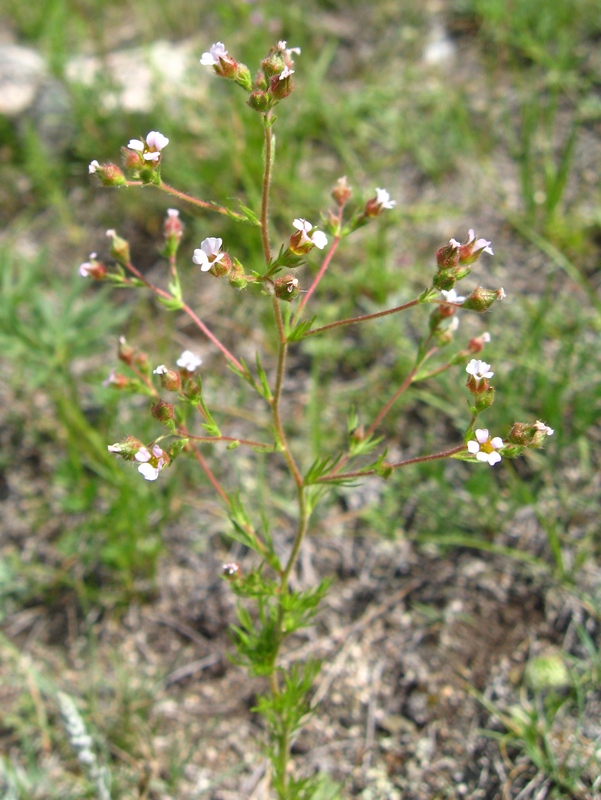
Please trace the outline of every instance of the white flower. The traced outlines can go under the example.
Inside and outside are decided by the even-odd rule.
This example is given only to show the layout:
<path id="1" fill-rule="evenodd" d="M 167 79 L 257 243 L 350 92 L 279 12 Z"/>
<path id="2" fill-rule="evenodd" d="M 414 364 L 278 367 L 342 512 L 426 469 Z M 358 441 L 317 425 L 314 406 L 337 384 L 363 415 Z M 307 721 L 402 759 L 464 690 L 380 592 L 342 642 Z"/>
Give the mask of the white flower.
<path id="1" fill-rule="evenodd" d="M 300 55 L 301 53 L 301 48 L 297 47 L 287 48 L 287 41 L 279 41 L 277 47 L 279 51 L 284 52 L 288 55 L 292 54 L 292 53 Z"/>
<path id="2" fill-rule="evenodd" d="M 222 238 L 208 237 L 202 241 L 200 249 L 195 249 L 192 260 L 201 267 L 201 271 L 208 271 L 213 263 L 221 261 L 225 254 L 219 252 L 222 245 Z"/>
<path id="3" fill-rule="evenodd" d="M 94 268 L 92 264 L 88 262 L 83 262 L 85 263 L 80 264 L 78 271 L 79 275 L 83 277 L 89 277 L 92 273 Z"/>
<path id="4" fill-rule="evenodd" d="M 454 333 L 458 328 L 460 323 L 459 318 L 458 316 L 454 315 L 451 319 L 451 321 L 445 330 L 449 333 Z"/>
<path id="5" fill-rule="evenodd" d="M 91 161 L 88 168 L 89 172 L 89 174 L 94 174 L 100 167 L 100 163 L 96 160 L 92 160 L 94 161 Z"/>
<path id="6" fill-rule="evenodd" d="M 495 373 L 489 370 L 491 365 L 481 360 L 473 359 L 466 365 L 466 372 L 474 377 L 478 381 L 485 378 L 491 378 Z"/>
<path id="7" fill-rule="evenodd" d="M 314 227 L 311 223 L 306 220 L 301 218 L 298 218 L 293 221 L 293 226 L 302 233 L 300 245 L 310 242 L 321 250 L 327 245 L 327 237 L 325 233 L 321 231 L 315 230 L 312 235 L 308 235 L 312 231 Z"/>
<path id="8" fill-rule="evenodd" d="M 145 446 L 140 448 L 134 457 L 136 461 L 141 462 L 138 470 L 146 480 L 153 481 L 157 479 L 160 472 L 165 465 L 165 455 L 162 449 L 157 445 L 153 445 L 151 453 Z"/>
<path id="9" fill-rule="evenodd" d="M 490 438 L 488 429 L 476 429 L 475 434 L 476 440 L 471 440 L 467 442 L 467 448 L 470 454 L 474 455 L 478 461 L 485 462 L 492 466 L 501 461 L 501 455 L 496 451 L 504 447 L 504 443 L 500 437 L 496 437 Z"/>
<path id="10" fill-rule="evenodd" d="M 441 290 L 441 293 L 446 301 L 450 303 L 454 303 L 458 304 L 464 302 L 466 298 L 465 296 L 458 296 L 455 289 L 447 290 Z"/>
<path id="11" fill-rule="evenodd" d="M 107 446 L 107 450 L 112 453 L 115 453 L 120 454 L 123 450 L 122 444 L 120 443 L 115 443 L 115 444 Z"/>
<path id="12" fill-rule="evenodd" d="M 159 365 L 158 367 L 153 370 L 153 374 L 160 375 L 166 374 L 168 372 L 168 368 L 164 365 Z"/>
<path id="13" fill-rule="evenodd" d="M 285 67 L 282 71 L 279 76 L 279 81 L 283 80 L 287 78 L 291 75 L 296 71 L 287 67 Z"/>
<path id="14" fill-rule="evenodd" d="M 537 420 L 535 424 L 535 428 L 540 432 L 546 434 L 544 435 L 550 436 L 554 434 L 554 430 L 541 421 Z"/>
<path id="15" fill-rule="evenodd" d="M 147 134 L 146 140 L 146 145 L 151 149 L 160 151 L 169 144 L 169 139 L 159 132 L 157 131 L 152 131 Z"/>
<path id="16" fill-rule="evenodd" d="M 179 216 L 179 210 L 170 208 L 166 210 L 169 218 L 178 218 Z"/>
<path id="17" fill-rule="evenodd" d="M 504 289 L 502 288 L 500 288 L 497 292 L 498 299 L 502 300 L 503 299 L 506 297 L 506 293 Z"/>
<path id="18" fill-rule="evenodd" d="M 470 228 L 468 235 L 468 239 L 465 245 L 473 244 L 472 250 L 472 254 L 483 252 L 494 255 L 493 251 L 491 247 L 491 242 L 482 238 L 476 239 L 474 230 Z"/>
<path id="19" fill-rule="evenodd" d="M 181 368 L 189 372 L 194 372 L 202 363 L 202 359 L 190 350 L 184 350 L 175 364 Z"/>
<path id="20" fill-rule="evenodd" d="M 376 204 L 382 209 L 392 209 L 396 205 L 396 201 L 391 200 L 389 193 L 386 189 L 376 188 Z"/>
<path id="21" fill-rule="evenodd" d="M 481 337 L 482 342 L 486 343 L 490 343 L 491 339 L 491 334 L 487 331 L 486 331 L 481 335 L 480 339 Z"/>
<path id="22" fill-rule="evenodd" d="M 150 131 L 145 140 L 133 139 L 129 141 L 127 147 L 143 154 L 144 161 L 157 161 L 160 159 L 161 151 L 169 143 L 169 139 L 157 131 Z"/>
<path id="23" fill-rule="evenodd" d="M 202 54 L 200 61 L 201 65 L 208 66 L 214 66 L 219 64 L 220 57 L 228 57 L 228 52 L 225 48 L 224 44 L 220 42 L 217 42 L 210 47 L 210 51 Z"/>

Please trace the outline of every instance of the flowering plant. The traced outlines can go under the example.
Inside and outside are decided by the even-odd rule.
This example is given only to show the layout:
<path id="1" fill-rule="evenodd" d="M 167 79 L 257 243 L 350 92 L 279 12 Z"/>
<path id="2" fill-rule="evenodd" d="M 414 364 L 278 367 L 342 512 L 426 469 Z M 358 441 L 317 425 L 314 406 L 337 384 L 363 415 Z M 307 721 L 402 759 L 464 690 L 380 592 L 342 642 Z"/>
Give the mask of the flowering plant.
<path id="1" fill-rule="evenodd" d="M 270 309 L 274 323 L 270 341 L 277 355 L 273 367 L 263 367 L 266 360 L 259 352 L 253 369 L 227 347 L 184 299 L 179 276 L 179 256 L 183 227 L 178 209 L 168 208 L 164 229 L 168 276 L 165 287 L 154 284 L 133 264 L 128 243 L 113 230 L 107 231 L 114 267 L 104 265 L 94 252 L 78 269 L 81 276 L 122 286 L 150 290 L 167 310 L 185 314 L 220 353 L 224 362 L 268 407 L 271 423 L 251 439 L 223 433 L 220 409 L 210 410 L 199 371 L 203 360 L 187 349 L 172 364 L 152 366 L 148 356 L 121 339 L 118 354 L 131 376 L 111 372 L 107 383 L 117 389 L 139 392 L 151 398 L 151 414 L 166 432 L 146 444 L 131 436 L 108 447 L 113 454 L 134 463 L 144 480 L 155 482 L 182 456 L 195 457 L 209 485 L 215 490 L 231 523 L 231 536 L 256 554 L 255 566 L 245 573 L 235 561 L 223 565 L 223 576 L 240 600 L 234 635 L 237 661 L 253 675 L 266 677 L 267 689 L 255 708 L 266 720 L 273 789 L 281 800 L 312 797 L 317 783 L 312 776 L 294 774 L 290 767 L 292 737 L 313 710 L 309 694 L 320 665 L 315 661 L 297 662 L 287 669 L 282 665 L 281 650 L 288 637 L 311 622 L 328 588 L 328 580 L 315 587 L 299 588 L 293 574 L 316 505 L 332 487 L 351 485 L 370 475 L 386 477 L 412 463 L 453 458 L 494 466 L 504 457 L 516 457 L 527 447 L 538 447 L 553 431 L 543 423 L 516 423 L 505 440 L 476 425 L 481 414 L 493 405 L 495 389 L 488 383 L 495 374 L 488 363 L 476 357 L 491 340 L 486 331 L 446 358 L 444 349 L 453 343 L 458 326 L 458 309 L 482 313 L 505 296 L 503 289 L 490 290 L 478 286 L 465 296 L 457 293 L 456 284 L 467 277 L 481 255 L 494 255 L 490 243 L 470 230 L 465 243 L 452 239 L 436 252 L 436 267 L 429 285 L 415 298 L 396 307 L 318 325 L 306 312 L 342 241 L 396 205 L 386 189 L 376 188 L 375 195 L 349 212 L 353 191 L 343 177 L 332 190 L 334 205 L 317 226 L 299 216 L 291 221 L 287 240 L 274 252 L 270 224 L 270 191 L 274 161 L 274 108 L 293 93 L 294 56 L 301 51 L 278 41 L 262 62 L 256 78 L 218 42 L 202 55 L 201 64 L 244 89 L 249 107 L 260 115 L 264 137 L 262 196 L 260 208 L 255 211 L 241 204 L 237 210 L 179 192 L 161 179 L 162 162 L 169 138 L 154 130 L 143 139 L 132 139 L 122 151 L 124 167 L 92 161 L 88 170 L 108 187 L 152 185 L 186 205 L 251 225 L 263 248 L 263 265 L 248 271 L 235 255 L 235 244 L 208 235 L 186 260 L 238 290 L 254 291 Z M 289 349 L 336 328 L 362 324 L 418 306 L 431 307 L 427 329 L 418 347 L 412 367 L 369 423 L 352 415 L 347 443 L 339 453 L 326 453 L 311 464 L 304 463 L 302 450 L 294 446 L 282 408 Z M 461 365 L 467 374 L 468 412 L 463 439 L 450 448 L 400 460 L 388 460 L 380 431 L 382 422 L 401 395 L 414 384 Z M 235 488 L 221 481 L 200 446 L 220 443 L 269 455 L 287 469 L 295 505 L 293 530 L 272 534 L 268 518 L 255 519 Z M 322 250 L 325 254 L 312 280 L 306 286 L 295 271 Z M 431 367 L 433 358 L 443 353 L 443 363 Z M 188 418 L 197 412 L 197 425 Z"/>

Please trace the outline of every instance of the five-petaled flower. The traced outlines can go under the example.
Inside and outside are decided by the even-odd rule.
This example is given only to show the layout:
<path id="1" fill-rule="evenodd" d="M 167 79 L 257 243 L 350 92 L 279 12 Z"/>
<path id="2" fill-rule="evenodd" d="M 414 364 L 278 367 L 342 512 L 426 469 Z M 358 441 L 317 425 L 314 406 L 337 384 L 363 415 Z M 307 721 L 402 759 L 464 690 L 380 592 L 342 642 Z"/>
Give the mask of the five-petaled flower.
<path id="1" fill-rule="evenodd" d="M 222 238 L 208 237 L 201 242 L 200 248 L 194 250 L 192 261 L 200 266 L 201 271 L 205 272 L 210 270 L 213 264 L 218 263 L 224 259 L 225 253 L 220 252 L 222 244 Z"/>
<path id="2" fill-rule="evenodd" d="M 184 369 L 188 372 L 193 373 L 202 363 L 202 359 L 190 350 L 184 350 L 176 362 L 177 366 Z"/>
<path id="3" fill-rule="evenodd" d="M 161 151 L 169 144 L 169 139 L 158 131 L 150 131 L 145 140 L 135 139 L 131 139 L 127 146 L 130 150 L 134 150 L 140 153 L 145 161 L 158 162 L 161 156 Z"/>
<path id="4" fill-rule="evenodd" d="M 145 447 L 140 448 L 134 457 L 136 461 L 141 462 L 137 469 L 147 481 L 153 481 L 157 479 L 159 474 L 166 464 L 166 454 L 159 446 L 155 444 L 150 451 Z"/>
<path id="5" fill-rule="evenodd" d="M 488 429 L 475 429 L 475 440 L 471 440 L 467 442 L 467 448 L 470 454 L 474 455 L 478 461 L 485 462 L 492 466 L 501 461 L 501 456 L 498 450 L 504 447 L 504 441 L 499 437 L 490 437 Z"/>
<path id="6" fill-rule="evenodd" d="M 494 372 L 490 371 L 490 364 L 478 359 L 471 359 L 466 368 L 466 372 L 477 381 L 491 378 L 494 374 Z"/>
<path id="7" fill-rule="evenodd" d="M 316 229 L 309 221 L 301 218 L 296 218 L 293 222 L 293 226 L 297 229 L 298 233 L 292 235 L 290 239 L 290 248 L 291 252 L 298 255 L 308 253 L 314 246 L 322 250 L 327 244 L 327 237 L 325 233 Z"/>

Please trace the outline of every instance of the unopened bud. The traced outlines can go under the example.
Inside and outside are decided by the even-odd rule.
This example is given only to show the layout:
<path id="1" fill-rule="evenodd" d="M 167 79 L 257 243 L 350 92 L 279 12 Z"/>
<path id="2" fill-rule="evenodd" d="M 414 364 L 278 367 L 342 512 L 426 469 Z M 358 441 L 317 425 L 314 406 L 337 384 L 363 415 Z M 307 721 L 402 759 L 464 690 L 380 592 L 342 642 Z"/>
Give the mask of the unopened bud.
<path id="1" fill-rule="evenodd" d="M 436 259 L 439 269 L 446 270 L 451 269 L 459 264 L 459 252 L 460 244 L 451 239 L 449 244 L 442 247 L 436 252 Z"/>
<path id="2" fill-rule="evenodd" d="M 130 262 L 130 250 L 128 242 L 122 238 L 118 236 L 115 230 L 111 229 L 106 231 L 106 235 L 112 240 L 111 242 L 110 255 L 120 263 L 126 265 Z"/>
<path id="3" fill-rule="evenodd" d="M 478 286 L 467 298 L 464 302 L 462 307 L 465 309 L 481 312 L 488 310 L 496 300 L 502 299 L 506 296 L 503 289 L 493 290 L 488 290 Z"/>
<path id="4" fill-rule="evenodd" d="M 131 366 L 133 362 L 135 354 L 135 349 L 127 344 L 125 337 L 120 337 L 119 341 L 118 350 L 118 358 L 125 363 Z"/>
<path id="5" fill-rule="evenodd" d="M 274 283 L 274 290 L 275 294 L 278 298 L 287 302 L 290 302 L 298 296 L 300 290 L 298 279 L 292 275 L 289 274 L 285 276 L 277 278 Z"/>
<path id="6" fill-rule="evenodd" d="M 118 186 L 125 185 L 127 181 L 120 168 L 114 164 L 110 163 L 102 166 L 98 161 L 94 160 L 88 166 L 89 174 L 96 174 L 103 186 Z"/>
<path id="7" fill-rule="evenodd" d="M 153 417 L 159 421 L 165 423 L 174 419 L 174 408 L 173 404 L 160 401 L 152 407 L 151 412 Z"/>
<path id="8" fill-rule="evenodd" d="M 166 241 L 168 255 L 175 254 L 176 251 L 183 234 L 183 226 L 179 217 L 179 211 L 176 209 L 167 209 L 167 217 L 165 218 L 163 230 Z"/>
<path id="9" fill-rule="evenodd" d="M 547 437 L 554 434 L 554 430 L 541 421 L 537 421 L 534 423 L 521 423 L 515 422 L 508 437 L 509 442 L 520 445 L 530 447 L 541 447 Z"/>
<path id="10" fill-rule="evenodd" d="M 116 454 L 128 461 L 133 461 L 136 455 L 144 446 L 142 442 L 136 438 L 129 435 L 123 442 L 119 442 L 112 445 L 108 445 L 107 448 L 109 452 Z"/>
<path id="11" fill-rule="evenodd" d="M 346 176 L 339 178 L 332 192 L 332 197 L 340 207 L 343 207 L 349 200 L 352 194 L 352 190 L 347 181 Z"/>
<path id="12" fill-rule="evenodd" d="M 137 151 L 126 147 L 121 147 L 122 162 L 126 170 L 136 172 L 145 166 L 146 163 L 144 159 L 141 151 Z"/>
<path id="13" fill-rule="evenodd" d="M 247 103 L 250 107 L 259 112 L 263 112 L 269 109 L 271 102 L 269 95 L 264 91 L 260 89 L 255 89 L 249 96 Z"/>
<path id="14" fill-rule="evenodd" d="M 168 391 L 179 391 L 181 387 L 181 377 L 179 373 L 173 370 L 168 369 L 165 365 L 160 365 L 152 371 L 154 374 L 159 375 L 162 387 Z"/>
<path id="15" fill-rule="evenodd" d="M 125 375 L 116 372 L 116 370 L 112 369 L 109 374 L 107 378 L 103 382 L 103 386 L 110 387 L 121 390 L 127 388 L 131 385 L 131 381 Z"/>
<path id="16" fill-rule="evenodd" d="M 489 387 L 474 397 L 475 403 L 475 411 L 477 415 L 488 408 L 494 403 L 495 391 L 494 387 Z M 487 385 L 487 381 L 485 379 L 482 383 Z"/>
<path id="17" fill-rule="evenodd" d="M 292 83 L 291 76 L 294 72 L 294 71 L 285 66 L 279 75 L 274 75 L 270 78 L 269 87 L 269 95 L 275 100 L 280 100 L 284 99 L 290 95 L 294 88 L 294 84 Z"/>
<path id="18" fill-rule="evenodd" d="M 470 353 L 476 354 L 482 351 L 485 345 L 491 341 L 491 337 L 488 332 L 484 332 L 481 336 L 470 339 L 468 343 L 468 349 Z"/>
<path id="19" fill-rule="evenodd" d="M 248 277 L 245 274 L 242 264 L 235 258 L 232 263 L 228 278 L 229 284 L 235 288 L 242 289 L 246 287 L 249 281 Z"/>

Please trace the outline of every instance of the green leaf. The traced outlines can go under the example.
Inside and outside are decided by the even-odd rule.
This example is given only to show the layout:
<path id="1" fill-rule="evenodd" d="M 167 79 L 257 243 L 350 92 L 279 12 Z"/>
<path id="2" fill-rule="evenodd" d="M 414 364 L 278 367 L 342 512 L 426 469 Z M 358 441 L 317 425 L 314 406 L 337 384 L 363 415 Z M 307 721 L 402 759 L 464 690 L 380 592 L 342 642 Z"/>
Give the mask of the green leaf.
<path id="1" fill-rule="evenodd" d="M 305 320 L 300 322 L 291 329 L 287 329 L 286 336 L 288 342 L 293 342 L 302 340 L 312 326 L 317 316 L 313 316 L 310 320 Z"/>

